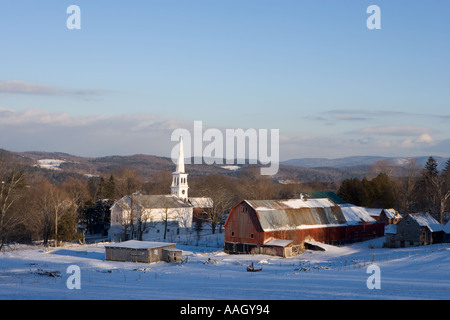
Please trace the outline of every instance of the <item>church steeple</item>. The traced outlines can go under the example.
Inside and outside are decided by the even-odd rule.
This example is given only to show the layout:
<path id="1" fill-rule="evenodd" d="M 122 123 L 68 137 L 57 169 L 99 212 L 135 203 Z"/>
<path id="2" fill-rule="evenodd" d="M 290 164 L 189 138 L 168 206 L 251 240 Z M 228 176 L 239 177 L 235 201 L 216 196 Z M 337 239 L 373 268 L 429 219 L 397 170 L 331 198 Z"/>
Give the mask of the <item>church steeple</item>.
<path id="1" fill-rule="evenodd" d="M 179 155 L 176 168 L 176 171 L 172 173 L 173 179 L 171 187 L 171 194 L 177 196 L 181 198 L 186 202 L 188 198 L 188 192 L 187 173 L 185 173 L 184 157 L 183 146 L 183 140 L 181 135 L 180 137 L 180 148 Z"/>
<path id="2" fill-rule="evenodd" d="M 181 135 L 180 138 L 180 145 L 179 156 L 176 169 L 176 172 L 183 173 L 185 172 L 184 160 L 183 143 L 183 139 Z"/>

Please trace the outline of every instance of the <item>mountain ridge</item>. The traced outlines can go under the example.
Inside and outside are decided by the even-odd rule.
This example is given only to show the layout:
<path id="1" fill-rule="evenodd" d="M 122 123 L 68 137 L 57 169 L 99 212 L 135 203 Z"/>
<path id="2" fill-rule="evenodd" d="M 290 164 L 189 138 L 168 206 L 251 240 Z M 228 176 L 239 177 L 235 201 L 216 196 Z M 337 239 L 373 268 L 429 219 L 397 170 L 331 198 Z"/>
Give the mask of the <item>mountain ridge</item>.
<path id="1" fill-rule="evenodd" d="M 19 161 L 24 165 L 41 170 L 53 169 L 57 173 L 73 173 L 88 176 L 99 176 L 108 174 L 117 169 L 128 168 L 136 170 L 146 179 L 150 179 L 155 174 L 163 170 L 171 172 L 175 169 L 175 164 L 170 158 L 151 155 L 140 154 L 123 156 L 119 155 L 96 157 L 86 157 L 57 152 L 32 151 L 22 152 L 14 152 L 0 149 L 13 157 L 15 162 Z M 394 165 L 398 166 L 408 158 L 402 157 L 353 156 L 333 159 L 321 158 L 306 158 L 296 159 L 280 162 L 279 171 L 273 178 L 279 181 L 292 181 L 292 179 L 308 182 L 312 181 L 333 182 L 341 181 L 348 178 L 361 178 L 374 174 L 373 165 L 378 161 L 389 161 Z M 237 177 L 241 174 L 251 174 L 250 170 L 258 167 L 257 165 L 241 164 L 237 165 L 215 164 L 190 164 L 186 161 L 186 170 L 190 176 L 219 175 L 233 176 Z M 416 157 L 418 165 L 422 168 L 428 159 L 428 156 Z M 442 157 L 434 157 L 439 164 L 439 171 L 443 168 L 447 159 Z M 55 161 L 56 165 L 44 160 L 60 160 Z"/>
<path id="2" fill-rule="evenodd" d="M 409 159 L 417 159 L 417 164 L 422 167 L 424 166 L 430 156 L 399 157 L 369 156 L 350 156 L 346 157 L 336 158 L 331 159 L 327 158 L 304 158 L 292 159 L 280 162 L 280 164 L 309 168 L 323 168 L 325 167 L 340 168 L 364 165 L 372 165 L 379 161 L 390 161 L 396 165 L 400 165 Z M 438 162 L 438 170 L 443 169 L 448 158 L 437 156 L 431 156 Z"/>

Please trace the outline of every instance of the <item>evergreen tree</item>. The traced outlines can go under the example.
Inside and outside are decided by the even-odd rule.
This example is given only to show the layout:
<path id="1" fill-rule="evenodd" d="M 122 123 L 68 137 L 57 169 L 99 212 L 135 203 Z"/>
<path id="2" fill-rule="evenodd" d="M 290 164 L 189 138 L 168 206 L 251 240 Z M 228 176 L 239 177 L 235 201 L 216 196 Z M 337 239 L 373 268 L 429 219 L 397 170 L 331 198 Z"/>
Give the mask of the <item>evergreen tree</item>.
<path id="1" fill-rule="evenodd" d="M 395 195 L 393 185 L 388 175 L 384 173 L 380 173 L 377 177 L 372 180 L 371 183 L 373 192 L 370 205 L 375 208 L 393 208 L 395 205 Z"/>
<path id="2" fill-rule="evenodd" d="M 96 199 L 106 199 L 111 200 L 115 199 L 116 191 L 116 186 L 115 181 L 113 175 L 111 175 L 108 181 L 105 181 L 104 177 L 101 177 L 100 180 L 97 193 L 96 195 Z"/>
<path id="3" fill-rule="evenodd" d="M 111 175 L 108 181 L 105 185 L 104 191 L 106 200 L 107 199 L 114 199 L 115 197 L 116 191 L 116 187 L 113 175 Z"/>
<path id="4" fill-rule="evenodd" d="M 450 164 L 448 160 L 445 167 L 441 174 L 437 169 L 438 164 L 433 157 L 430 156 L 422 172 L 420 183 L 418 185 L 417 195 L 422 203 L 422 207 L 424 210 L 429 212 L 433 215 L 442 223 L 444 219 L 444 213 L 450 199 L 450 193 L 448 181 L 448 175 Z"/>
<path id="5" fill-rule="evenodd" d="M 439 177 L 439 173 L 437 169 L 438 165 L 436 161 L 433 157 L 429 157 L 422 172 L 422 182 L 419 184 L 422 189 L 422 197 L 423 205 L 424 209 L 432 214 L 438 214 L 439 210 L 439 198 L 438 194 L 439 192 L 438 187 L 439 183 L 438 181 Z"/>
<path id="6" fill-rule="evenodd" d="M 203 229 L 203 225 L 202 227 L 203 221 L 201 219 L 197 219 L 195 222 L 194 227 L 195 232 L 196 230 L 197 236 L 197 241 L 201 240 L 200 239 L 200 234 Z"/>

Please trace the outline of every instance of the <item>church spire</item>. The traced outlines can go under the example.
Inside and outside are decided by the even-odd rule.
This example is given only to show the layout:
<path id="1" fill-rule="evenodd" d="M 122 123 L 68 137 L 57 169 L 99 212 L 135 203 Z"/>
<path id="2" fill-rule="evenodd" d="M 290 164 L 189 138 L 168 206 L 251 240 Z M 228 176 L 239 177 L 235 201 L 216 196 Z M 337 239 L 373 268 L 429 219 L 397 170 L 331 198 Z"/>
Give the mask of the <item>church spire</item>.
<path id="1" fill-rule="evenodd" d="M 176 171 L 172 173 L 173 178 L 171 188 L 171 194 L 183 199 L 186 202 L 188 198 L 188 188 L 187 178 L 188 174 L 185 171 L 184 159 L 183 144 L 183 140 L 181 135 L 180 137 L 180 147 L 179 156 L 176 168 Z"/>
<path id="2" fill-rule="evenodd" d="M 179 156 L 176 169 L 176 172 L 183 173 L 185 172 L 184 160 L 183 143 L 183 138 L 184 137 L 180 136 L 180 143 Z"/>

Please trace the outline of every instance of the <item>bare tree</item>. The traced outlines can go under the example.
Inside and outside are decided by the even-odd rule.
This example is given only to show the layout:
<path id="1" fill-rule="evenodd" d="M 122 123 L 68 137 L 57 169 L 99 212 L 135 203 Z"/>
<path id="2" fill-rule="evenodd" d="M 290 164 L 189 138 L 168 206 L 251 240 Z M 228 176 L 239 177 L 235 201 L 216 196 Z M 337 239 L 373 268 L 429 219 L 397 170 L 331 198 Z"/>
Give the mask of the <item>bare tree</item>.
<path id="1" fill-rule="evenodd" d="M 215 234 L 216 225 L 220 225 L 225 216 L 236 202 L 236 200 L 232 193 L 229 190 L 226 185 L 224 185 L 220 179 L 209 179 L 205 181 L 199 192 L 204 195 L 204 197 L 210 198 L 212 203 L 204 206 L 202 212 L 203 216 L 210 224 L 212 229 L 212 233 Z"/>
<path id="2" fill-rule="evenodd" d="M 127 168 L 118 169 L 113 171 L 112 174 L 114 177 L 116 195 L 116 199 L 119 199 L 125 195 L 129 195 L 138 191 L 142 189 L 143 184 L 141 175 L 135 170 Z"/>
<path id="3" fill-rule="evenodd" d="M 161 211 L 161 220 L 163 221 L 164 225 L 164 232 L 163 239 L 166 239 L 167 235 L 168 224 L 169 216 L 169 212 L 171 208 L 170 202 L 170 198 L 168 197 L 163 197 L 165 196 L 161 197 L 161 205 L 160 203 Z"/>
<path id="4" fill-rule="evenodd" d="M 152 173 L 151 179 L 144 184 L 144 190 L 148 193 L 146 194 L 159 195 L 166 194 L 171 191 L 170 190 L 170 186 L 172 181 L 172 174 L 170 171 L 166 170 L 162 170 Z"/>
<path id="5" fill-rule="evenodd" d="M 133 237 L 134 233 L 134 225 L 135 221 L 134 212 L 134 195 L 132 194 L 131 196 L 127 196 L 116 203 L 121 208 L 121 212 L 120 223 L 122 227 L 123 233 L 123 239 L 126 240 Z"/>
<path id="6" fill-rule="evenodd" d="M 4 244 L 8 242 L 8 237 L 15 231 L 17 227 L 24 223 L 26 217 L 22 214 L 21 210 L 17 210 L 16 205 L 25 197 L 25 177 L 23 172 L 15 170 L 8 172 L 6 172 L 0 168 L 0 242 L 0 250 L 2 249 Z"/>
<path id="7" fill-rule="evenodd" d="M 402 176 L 396 179 L 395 187 L 397 200 L 399 204 L 399 209 L 405 214 L 411 211 L 411 209 L 415 201 L 414 191 L 420 174 L 420 167 L 417 163 L 417 159 L 413 158 L 409 158 L 402 166 L 403 170 Z"/>
<path id="8" fill-rule="evenodd" d="M 64 230 L 70 233 L 65 235 L 69 237 L 73 237 L 75 232 L 76 222 L 76 205 L 73 199 L 62 189 L 48 182 L 44 182 L 36 186 L 39 193 L 38 203 L 37 203 L 42 229 L 42 235 L 44 240 L 44 244 L 47 244 L 49 239 L 53 236 L 55 242 L 54 245 L 58 246 L 63 234 Z"/>
<path id="9" fill-rule="evenodd" d="M 134 205 L 134 209 L 133 207 L 135 218 L 136 216 L 137 232 L 138 240 L 142 241 L 144 233 L 148 230 L 150 225 L 153 221 L 153 217 L 152 214 L 151 209 L 145 208 L 142 204 L 138 203 L 135 200 Z"/>

